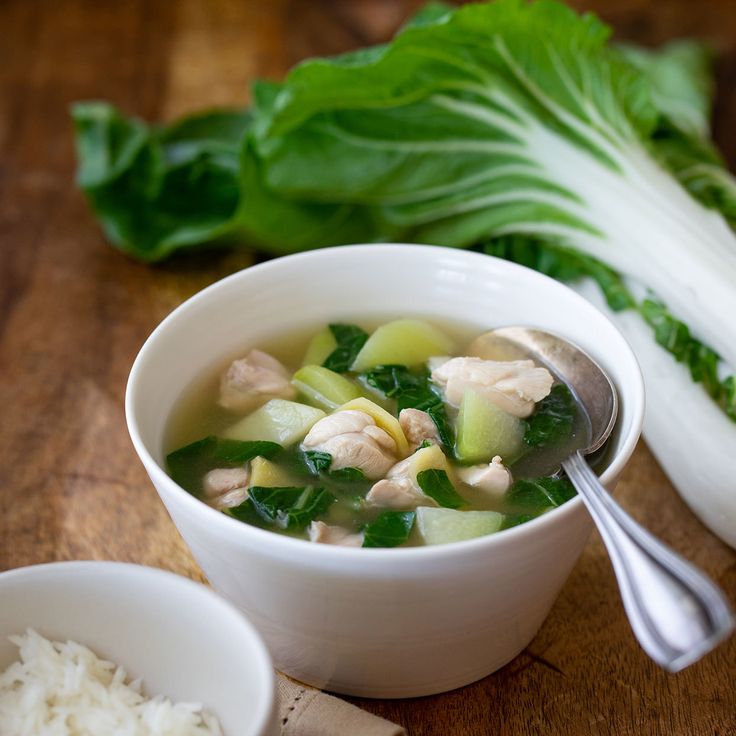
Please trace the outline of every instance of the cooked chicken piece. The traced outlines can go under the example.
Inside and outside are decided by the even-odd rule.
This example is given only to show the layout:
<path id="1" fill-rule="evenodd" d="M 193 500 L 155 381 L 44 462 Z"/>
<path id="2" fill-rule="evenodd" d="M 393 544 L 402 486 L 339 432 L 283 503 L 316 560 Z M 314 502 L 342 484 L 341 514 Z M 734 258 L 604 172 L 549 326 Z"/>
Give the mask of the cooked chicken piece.
<path id="1" fill-rule="evenodd" d="M 332 456 L 331 470 L 353 467 L 361 470 L 367 478 L 374 479 L 382 477 L 396 461 L 397 448 L 394 439 L 384 430 L 376 425 L 375 420 L 367 413 L 357 410 L 342 410 L 325 417 L 314 424 L 302 443 L 304 449 L 328 453 Z"/>
<path id="2" fill-rule="evenodd" d="M 370 437 L 381 447 L 389 451 L 394 452 L 397 450 L 396 442 L 392 436 L 383 429 L 377 426 L 368 425 L 363 429 L 363 433 Z"/>
<path id="3" fill-rule="evenodd" d="M 366 496 L 366 502 L 373 506 L 401 510 L 413 509 L 419 506 L 436 506 L 435 502 L 416 487 L 410 477 L 383 479 L 374 484 Z"/>
<path id="4" fill-rule="evenodd" d="M 297 392 L 290 382 L 291 375 L 280 362 L 265 352 L 255 349 L 249 352 L 247 356 L 232 363 L 221 379 L 220 388 L 219 404 L 227 409 L 240 412 L 247 412 L 257 408 L 271 398 L 294 399 Z"/>
<path id="5" fill-rule="evenodd" d="M 219 468 L 211 470 L 204 476 L 203 483 L 203 490 L 206 497 L 213 498 L 220 496 L 234 489 L 247 488 L 249 480 L 250 472 L 247 466 L 230 468 Z"/>
<path id="6" fill-rule="evenodd" d="M 309 431 L 303 442 L 305 446 L 316 446 L 340 434 L 353 433 L 359 433 L 368 427 L 375 427 L 375 420 L 365 412 L 357 410 L 344 410 L 333 413 L 316 422 Z"/>
<path id="7" fill-rule="evenodd" d="M 372 486 L 365 499 L 368 504 L 380 507 L 403 510 L 413 509 L 419 506 L 437 506 L 435 500 L 424 494 L 417 484 L 411 472 L 412 457 L 409 457 L 393 466 L 388 472 L 386 478 L 379 481 Z"/>
<path id="8" fill-rule="evenodd" d="M 203 480 L 203 493 L 208 500 L 215 508 L 222 509 L 237 506 L 244 502 L 248 496 L 247 490 L 250 473 L 248 465 L 242 467 L 213 469 L 206 474 Z"/>
<path id="9" fill-rule="evenodd" d="M 425 441 L 429 441 L 436 444 L 440 444 L 440 439 L 436 424 L 428 413 L 423 411 L 412 408 L 402 409 L 399 415 L 399 422 L 409 444 L 409 449 L 413 452 Z"/>
<path id="10" fill-rule="evenodd" d="M 430 372 L 430 373 L 446 363 L 451 360 L 451 356 L 432 356 L 427 361 L 427 366 Z"/>
<path id="11" fill-rule="evenodd" d="M 320 521 L 312 521 L 308 530 L 310 541 L 315 543 L 330 544 L 339 546 L 354 547 L 362 547 L 364 538 L 363 533 L 352 533 L 340 526 L 326 524 Z"/>
<path id="12" fill-rule="evenodd" d="M 225 508 L 231 508 L 241 505 L 248 497 L 248 490 L 244 487 L 239 487 L 231 490 L 215 498 L 212 503 L 217 509 L 221 510 Z"/>
<path id="13" fill-rule="evenodd" d="M 464 482 L 485 492 L 494 497 L 500 497 L 504 495 L 512 483 L 512 476 L 510 471 L 503 465 L 501 456 L 493 456 L 491 464 L 477 465 L 457 470 L 458 477 Z"/>
<path id="14" fill-rule="evenodd" d="M 510 361 L 506 362 L 484 360 L 473 357 L 458 357 L 450 360 L 434 370 L 431 375 L 432 380 L 444 390 L 446 401 L 458 407 L 466 390 L 470 389 L 485 396 L 500 408 L 509 413 L 521 418 L 527 417 L 532 413 L 535 404 L 549 394 L 554 379 L 546 368 L 538 367 L 530 360 Z"/>

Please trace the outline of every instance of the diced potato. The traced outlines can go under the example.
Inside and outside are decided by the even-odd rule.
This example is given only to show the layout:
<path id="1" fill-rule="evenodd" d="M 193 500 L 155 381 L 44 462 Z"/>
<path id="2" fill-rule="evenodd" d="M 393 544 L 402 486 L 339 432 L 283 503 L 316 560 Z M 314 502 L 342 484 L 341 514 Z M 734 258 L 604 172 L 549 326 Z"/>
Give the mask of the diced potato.
<path id="1" fill-rule="evenodd" d="M 519 457 L 523 449 L 524 423 L 518 418 L 500 409 L 488 398 L 471 390 L 466 390 L 458 413 L 456 451 L 459 462 L 470 463 L 488 462 L 496 455 L 500 455 L 506 463 L 512 462 Z"/>
<path id="2" fill-rule="evenodd" d="M 334 350 L 337 346 L 337 342 L 329 327 L 326 327 L 312 338 L 308 346 L 302 362 L 302 366 L 313 365 L 322 365 L 327 358 Z"/>
<path id="3" fill-rule="evenodd" d="M 293 376 L 292 385 L 307 399 L 309 403 L 328 411 L 333 410 L 345 403 L 362 395 L 361 389 L 353 382 L 341 375 L 320 365 L 307 365 L 298 370 Z"/>
<path id="4" fill-rule="evenodd" d="M 424 507 L 418 507 L 416 514 L 416 527 L 425 544 L 430 545 L 442 544 L 470 539 L 494 533 L 500 530 L 504 518 L 503 514 L 492 511 L 461 511 L 444 508 Z"/>
<path id="5" fill-rule="evenodd" d="M 366 342 L 356 357 L 351 367 L 351 371 L 362 372 L 378 365 L 397 364 L 413 367 L 424 363 L 432 356 L 453 354 L 453 341 L 430 323 L 414 319 L 402 319 L 387 323 L 376 329 Z"/>
<path id="6" fill-rule="evenodd" d="M 397 418 L 375 403 L 365 397 L 361 397 L 350 401 L 339 407 L 339 410 L 356 410 L 364 412 L 373 418 L 377 425 L 386 431 L 393 438 L 396 443 L 398 452 L 401 457 L 406 456 L 409 451 L 408 442 L 401 427 Z"/>
<path id="7" fill-rule="evenodd" d="M 322 410 L 299 403 L 281 399 L 272 399 L 260 408 L 228 428 L 222 435 L 227 438 L 248 441 L 263 440 L 277 443 L 283 446 L 289 446 L 303 439 L 314 424 L 326 415 Z"/>
<path id="8" fill-rule="evenodd" d="M 299 486 L 300 484 L 290 473 L 275 463 L 263 457 L 257 457 L 250 461 L 250 467 L 251 473 L 249 483 L 250 486 L 268 487 L 284 487 Z"/>

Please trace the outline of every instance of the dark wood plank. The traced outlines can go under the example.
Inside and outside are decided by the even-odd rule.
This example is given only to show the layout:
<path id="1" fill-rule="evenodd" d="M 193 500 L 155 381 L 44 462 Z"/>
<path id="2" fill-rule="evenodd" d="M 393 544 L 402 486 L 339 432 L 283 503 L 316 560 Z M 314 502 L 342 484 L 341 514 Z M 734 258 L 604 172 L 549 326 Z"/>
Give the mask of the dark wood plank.
<path id="1" fill-rule="evenodd" d="M 207 106 L 245 104 L 248 83 L 258 76 L 278 78 L 293 64 L 308 55 L 334 53 L 386 39 L 419 3 L 412 0 L 274 0 L 268 3 L 236 0 L 98 3 L 91 0 L 17 2 L 0 4 L 0 252 L 0 562 L 0 569 L 58 559 L 89 558 L 126 560 L 164 567 L 201 580 L 201 575 L 152 488 L 129 443 L 122 410 L 126 376 L 138 347 L 161 318 L 191 293 L 253 260 L 248 252 L 182 257 L 152 269 L 133 263 L 106 245 L 73 182 L 74 161 L 67 107 L 74 100 L 100 96 L 148 119 L 166 119 Z M 551 733 L 724 735 L 735 732 L 736 642 L 732 641 L 687 671 L 672 677 L 657 670 L 639 650 L 629 631 L 602 543 L 595 533 L 545 625 L 525 653 L 499 672 L 474 685 L 441 696 L 403 701 L 354 701 L 408 727 L 412 736 Z M 731 161 L 736 161 L 736 12 L 732 0 L 662 0 L 656 4 L 643 0 L 577 0 L 576 7 L 595 10 L 617 26 L 619 37 L 654 44 L 679 35 L 698 35 L 711 40 L 721 53 L 718 70 L 722 88 L 716 108 L 716 137 Z M 703 567 L 736 599 L 736 555 L 706 531 L 686 508 L 643 445 L 623 477 L 618 494 L 624 505 L 653 531 Z"/>

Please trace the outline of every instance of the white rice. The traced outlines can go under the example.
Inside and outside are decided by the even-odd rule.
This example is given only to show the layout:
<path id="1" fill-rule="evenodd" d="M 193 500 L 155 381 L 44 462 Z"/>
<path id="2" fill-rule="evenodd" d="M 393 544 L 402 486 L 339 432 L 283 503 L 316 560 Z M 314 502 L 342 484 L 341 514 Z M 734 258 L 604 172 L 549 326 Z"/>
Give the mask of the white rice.
<path id="1" fill-rule="evenodd" d="M 222 736 L 218 721 L 198 703 L 173 703 L 162 695 L 149 699 L 141 693 L 141 679 L 127 682 L 124 668 L 99 658 L 88 648 L 75 642 L 51 642 L 29 628 L 25 635 L 10 637 L 10 641 L 19 647 L 20 660 L 13 663 L 0 676 L 0 736 Z"/>

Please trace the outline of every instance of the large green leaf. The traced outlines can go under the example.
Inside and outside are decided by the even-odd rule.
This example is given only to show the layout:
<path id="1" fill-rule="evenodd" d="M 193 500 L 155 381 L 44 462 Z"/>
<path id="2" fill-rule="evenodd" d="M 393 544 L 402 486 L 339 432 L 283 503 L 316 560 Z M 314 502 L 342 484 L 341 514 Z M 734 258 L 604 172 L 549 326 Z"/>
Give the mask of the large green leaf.
<path id="1" fill-rule="evenodd" d="M 736 312 L 736 239 L 722 218 L 704 207 L 730 207 L 730 191 L 724 182 L 715 183 L 718 164 L 695 149 L 695 137 L 671 123 L 684 117 L 656 106 L 672 83 L 627 61 L 623 53 L 608 44 L 608 29 L 591 15 L 579 16 L 564 5 L 547 0 L 529 4 L 515 0 L 499 0 L 493 3 L 467 6 L 432 23 L 407 28 L 390 44 L 365 55 L 309 61 L 297 67 L 257 110 L 253 138 L 264 188 L 290 201 L 352 206 L 372 223 L 368 236 L 464 246 L 509 233 L 538 236 L 588 254 L 626 277 L 641 278 L 696 335 L 736 365 L 736 345 L 728 337 L 731 313 Z M 694 80 L 693 64 L 670 61 L 674 78 Z M 706 288 L 682 300 L 694 280 Z"/>
<path id="2" fill-rule="evenodd" d="M 533 139 L 551 131 L 615 169 L 620 156 L 610 140 L 635 138 L 635 129 L 646 135 L 657 119 L 641 76 L 605 48 L 608 30 L 592 16 L 580 18 L 563 5 L 543 1 L 530 7 L 515 0 L 502 0 L 492 4 L 468 6 L 437 23 L 408 28 L 389 46 L 361 59 L 313 60 L 296 68 L 267 104 L 258 107 L 255 135 L 266 187 L 287 198 L 372 205 L 384 234 L 462 246 L 512 226 L 548 227 L 549 234 L 569 228 L 596 234 L 597 230 L 581 210 L 577 193 L 557 184 L 535 153 Z"/>
<path id="3" fill-rule="evenodd" d="M 609 29 L 591 15 L 580 16 L 554 0 L 499 0 L 448 12 L 435 8 L 400 32 L 392 43 L 330 59 L 311 60 L 295 68 L 283 83 L 261 83 L 254 89 L 254 123 L 243 113 L 211 113 L 162 130 L 124 119 L 111 107 L 96 103 L 75 107 L 81 182 L 113 242 L 140 259 L 157 260 L 175 249 L 230 238 L 282 253 L 331 244 L 391 239 L 468 246 L 507 234 L 537 237 L 592 257 L 623 277 L 642 279 L 692 333 L 736 366 L 736 343 L 729 339 L 730 315 L 736 311 L 736 240 L 727 223 L 736 221 L 736 186 L 702 132 L 708 97 L 703 49 L 693 46 L 669 47 L 658 53 L 622 51 L 608 43 Z"/>
<path id="4" fill-rule="evenodd" d="M 619 50 L 627 59 L 644 73 L 650 82 L 653 100 L 660 114 L 685 133 L 707 139 L 710 127 L 710 113 L 713 90 L 711 70 L 712 53 L 708 46 L 694 41 L 677 40 L 655 50 L 646 49 L 629 45 L 619 45 Z"/>
<path id="5" fill-rule="evenodd" d="M 705 158 L 691 145 L 662 132 L 663 121 L 670 121 L 681 132 L 702 131 L 708 106 L 707 53 L 700 45 L 682 41 L 655 52 L 607 45 L 609 30 L 592 15 L 578 16 L 564 5 L 546 0 L 530 5 L 518 0 L 501 0 L 454 11 L 444 3 L 430 3 L 388 44 L 302 64 L 282 84 L 261 82 L 253 88 L 257 121 L 252 142 L 247 135 L 250 117 L 241 111 L 205 113 L 164 128 L 150 127 L 101 102 L 74 106 L 80 181 L 112 242 L 141 260 L 159 260 L 178 248 L 224 240 L 259 246 L 278 254 L 338 243 L 400 239 L 466 246 L 501 232 L 540 233 L 563 242 L 576 234 L 601 235 L 595 213 L 586 212 L 581 193 L 560 178 L 544 159 L 550 132 L 563 136 L 564 144 L 550 149 L 557 162 L 585 150 L 609 169 L 621 164 L 621 141 L 657 145 L 662 162 L 682 162 L 684 148 L 691 158 L 677 165 L 679 179 L 708 207 L 732 206 L 732 184 L 710 150 Z"/>
<path id="6" fill-rule="evenodd" d="M 234 215 L 241 198 L 240 175 L 241 146 L 250 121 L 249 113 L 241 111 L 212 111 L 184 119 L 168 127 L 152 127 L 134 119 L 127 119 L 111 105 L 99 102 L 77 103 L 72 109 L 79 162 L 78 181 L 96 212 L 109 239 L 120 249 L 141 260 L 150 261 L 159 260 L 177 248 L 207 243 L 234 233 Z"/>

